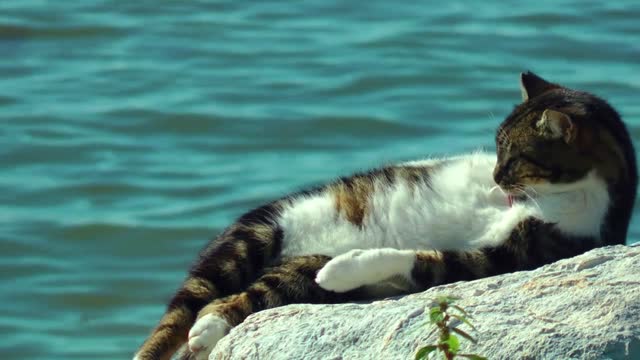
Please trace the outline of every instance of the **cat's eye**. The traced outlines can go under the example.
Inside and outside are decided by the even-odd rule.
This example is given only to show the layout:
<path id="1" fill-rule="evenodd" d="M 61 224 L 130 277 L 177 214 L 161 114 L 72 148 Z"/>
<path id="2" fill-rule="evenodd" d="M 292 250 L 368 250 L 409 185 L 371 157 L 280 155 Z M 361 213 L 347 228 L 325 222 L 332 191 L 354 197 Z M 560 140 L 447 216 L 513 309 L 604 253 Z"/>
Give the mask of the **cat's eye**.
<path id="1" fill-rule="evenodd" d="M 521 154 L 522 159 L 526 161 L 543 170 L 549 170 L 549 167 L 541 162 L 540 160 L 536 158 L 523 153 L 524 154 Z"/>

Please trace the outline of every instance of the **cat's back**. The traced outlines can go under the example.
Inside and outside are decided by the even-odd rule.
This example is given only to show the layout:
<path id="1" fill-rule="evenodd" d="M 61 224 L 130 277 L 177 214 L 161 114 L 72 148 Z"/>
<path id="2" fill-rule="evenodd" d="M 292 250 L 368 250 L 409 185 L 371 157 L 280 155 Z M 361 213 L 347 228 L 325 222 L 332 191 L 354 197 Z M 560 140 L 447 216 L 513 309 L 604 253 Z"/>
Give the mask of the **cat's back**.
<path id="1" fill-rule="evenodd" d="M 356 248 L 362 249 L 388 247 L 405 249 L 459 247 L 467 247 L 467 243 L 461 243 L 486 230 L 493 218 L 508 208 L 505 197 L 495 189 L 492 173 L 496 160 L 495 155 L 480 152 L 462 156 L 408 162 L 340 179 L 335 182 L 311 192 L 305 192 L 283 200 L 277 221 L 283 230 L 283 255 L 322 254 L 334 256 Z"/>

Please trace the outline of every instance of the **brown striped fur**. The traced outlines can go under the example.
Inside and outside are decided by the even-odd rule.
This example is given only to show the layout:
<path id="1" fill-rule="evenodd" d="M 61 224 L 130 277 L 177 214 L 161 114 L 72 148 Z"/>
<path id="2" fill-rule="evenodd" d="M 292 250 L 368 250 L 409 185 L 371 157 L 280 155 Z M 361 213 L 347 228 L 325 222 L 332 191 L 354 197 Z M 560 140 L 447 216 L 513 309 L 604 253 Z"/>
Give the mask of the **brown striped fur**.
<path id="1" fill-rule="evenodd" d="M 358 174 L 348 178 L 342 178 L 330 185 L 328 188 L 335 198 L 335 206 L 337 213 L 342 215 L 349 221 L 355 225 L 361 227 L 370 205 L 370 197 L 376 186 L 388 186 L 397 181 L 404 181 L 410 184 L 414 184 L 427 181 L 431 167 L 392 166 L 386 168 L 374 170 L 366 173 Z"/>
<path id="2" fill-rule="evenodd" d="M 337 293 L 324 290 L 316 284 L 315 277 L 318 271 L 331 259 L 327 256 L 314 255 L 286 258 L 282 263 L 269 269 L 243 292 L 219 299 L 206 307 L 200 312 L 199 317 L 209 313 L 215 313 L 226 319 L 232 327 L 242 322 L 249 315 L 258 311 L 283 305 L 302 302 L 309 303 L 334 303 L 349 300 L 353 300 L 362 297 L 361 292 Z"/>
<path id="3" fill-rule="evenodd" d="M 278 254 L 282 235 L 273 218 L 280 208 L 277 202 L 253 210 L 242 217 L 202 251 L 198 260 L 193 266 L 183 285 L 169 303 L 167 311 L 156 328 L 141 347 L 137 355 L 141 359 L 168 359 L 186 341 L 188 332 L 195 321 L 199 312 L 208 304 L 219 298 L 240 292 L 256 279 L 262 271 Z"/>
<path id="4" fill-rule="evenodd" d="M 504 243 L 496 247 L 489 247 L 476 250 L 464 251 L 418 251 L 417 260 L 411 275 L 418 286 L 416 290 L 426 289 L 433 286 L 459 281 L 476 279 L 515 271 L 530 270 L 558 260 L 579 254 L 598 245 L 594 238 L 585 238 L 579 239 L 567 237 L 554 228 L 553 224 L 544 223 L 534 218 L 530 218 L 518 224 Z"/>
<path id="5" fill-rule="evenodd" d="M 369 204 L 369 196 L 373 191 L 375 184 L 375 177 L 363 175 L 352 178 L 347 181 L 343 180 L 335 183 L 331 188 L 332 193 L 334 194 L 337 213 L 341 214 L 349 221 L 355 225 L 361 226 L 367 211 Z"/>

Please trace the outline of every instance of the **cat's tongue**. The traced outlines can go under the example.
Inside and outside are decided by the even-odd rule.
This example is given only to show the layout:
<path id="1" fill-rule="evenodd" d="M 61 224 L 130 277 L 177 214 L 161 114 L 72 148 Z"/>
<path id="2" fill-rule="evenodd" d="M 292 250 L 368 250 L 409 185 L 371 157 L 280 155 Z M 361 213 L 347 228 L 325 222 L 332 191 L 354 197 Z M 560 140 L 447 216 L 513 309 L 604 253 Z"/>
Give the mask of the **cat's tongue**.
<path id="1" fill-rule="evenodd" d="M 514 197 L 512 195 L 508 195 L 507 198 L 507 200 L 509 207 L 512 207 L 514 201 Z"/>

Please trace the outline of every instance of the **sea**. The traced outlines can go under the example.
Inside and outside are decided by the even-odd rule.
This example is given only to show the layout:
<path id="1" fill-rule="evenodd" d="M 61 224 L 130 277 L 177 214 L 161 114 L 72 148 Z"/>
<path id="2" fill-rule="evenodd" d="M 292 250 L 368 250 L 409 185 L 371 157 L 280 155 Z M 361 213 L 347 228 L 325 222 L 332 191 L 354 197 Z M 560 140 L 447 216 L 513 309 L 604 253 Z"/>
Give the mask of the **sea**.
<path id="1" fill-rule="evenodd" d="M 128 359 L 155 325 L 199 250 L 244 211 L 282 195 L 344 175 L 399 161 L 457 154 L 479 150 L 494 151 L 494 130 L 520 100 L 519 73 L 528 69 L 554 82 L 599 94 L 621 113 L 635 142 L 640 139 L 640 2 L 630 0 L 613 2 L 584 0 L 494 1 L 232 1 L 0 0 L 0 359 Z M 627 242 L 640 241 L 640 218 L 635 214 Z"/>

